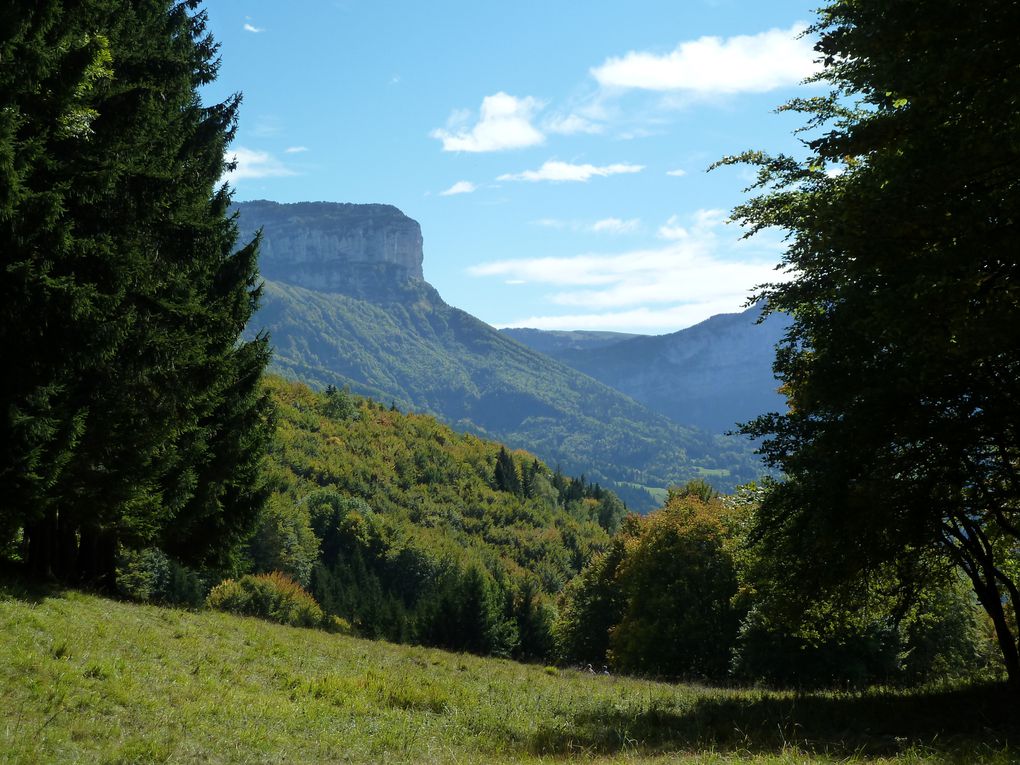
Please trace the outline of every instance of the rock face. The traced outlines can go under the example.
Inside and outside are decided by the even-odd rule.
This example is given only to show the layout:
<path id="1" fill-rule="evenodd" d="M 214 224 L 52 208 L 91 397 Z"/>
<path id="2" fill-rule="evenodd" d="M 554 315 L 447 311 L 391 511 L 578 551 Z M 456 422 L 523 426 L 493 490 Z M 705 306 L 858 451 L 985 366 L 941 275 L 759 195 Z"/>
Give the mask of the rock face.
<path id="1" fill-rule="evenodd" d="M 386 300 L 396 297 L 408 283 L 422 282 L 423 240 L 419 224 L 391 205 L 312 202 L 285 204 L 268 201 L 237 202 L 241 242 L 250 239 L 259 227 L 264 228 L 260 256 L 260 271 L 263 277 L 321 292 L 334 292 L 371 300 Z"/>

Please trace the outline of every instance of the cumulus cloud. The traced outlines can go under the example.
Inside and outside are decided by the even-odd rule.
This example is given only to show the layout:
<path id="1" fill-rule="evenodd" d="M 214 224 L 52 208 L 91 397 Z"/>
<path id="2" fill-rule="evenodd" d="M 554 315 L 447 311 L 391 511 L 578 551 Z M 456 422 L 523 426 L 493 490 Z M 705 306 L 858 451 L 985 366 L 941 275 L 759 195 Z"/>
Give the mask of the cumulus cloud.
<path id="1" fill-rule="evenodd" d="M 285 153 L 290 154 L 301 153 L 309 151 L 308 147 L 304 146 L 292 146 L 285 149 Z"/>
<path id="2" fill-rule="evenodd" d="M 683 177 L 688 173 L 684 170 L 679 168 L 677 169 L 671 170 L 666 173 L 668 176 L 679 177 Z"/>
<path id="3" fill-rule="evenodd" d="M 442 141 L 443 151 L 489 152 L 529 147 L 543 143 L 546 137 L 531 122 L 543 105 L 533 97 L 518 98 L 502 92 L 483 98 L 478 120 L 473 126 L 469 126 L 470 112 L 456 111 L 451 115 L 446 128 L 433 130 L 430 136 Z"/>
<path id="4" fill-rule="evenodd" d="M 608 58 L 602 65 L 590 71 L 602 87 L 659 91 L 683 91 L 696 94 L 728 94 L 765 92 L 776 88 L 798 84 L 818 70 L 812 41 L 802 36 L 807 26 L 799 23 L 788 29 L 773 29 L 754 35 L 743 35 L 726 38 L 707 36 L 694 40 L 680 43 L 674 51 L 664 55 L 638 51 L 632 51 L 621 57 Z"/>
<path id="5" fill-rule="evenodd" d="M 473 193 L 477 188 L 472 182 L 466 181 L 458 181 L 449 188 L 440 192 L 440 196 L 449 196 L 461 194 Z"/>
<path id="6" fill-rule="evenodd" d="M 568 182 L 586 182 L 593 177 L 601 177 L 619 174 L 627 174 L 640 172 L 644 169 L 642 165 L 619 163 L 603 166 L 597 166 L 590 164 L 575 164 L 559 161 L 550 160 L 545 162 L 538 170 L 529 170 L 514 174 L 505 174 L 498 176 L 498 180 L 505 181 L 527 181 L 532 182 L 545 181 Z"/>
<path id="7" fill-rule="evenodd" d="M 239 180 L 272 177 L 296 176 L 296 172 L 286 166 L 278 159 L 267 152 L 249 149 L 244 147 L 237 147 L 226 152 L 225 157 L 228 162 L 236 162 L 236 168 L 224 174 L 223 180 L 233 183 Z"/>
<path id="8" fill-rule="evenodd" d="M 755 285 L 784 278 L 775 268 L 781 252 L 779 239 L 740 240 L 741 231 L 724 226 L 725 213 L 718 210 L 700 210 L 682 220 L 674 217 L 667 225 L 673 236 L 661 246 L 618 253 L 592 253 L 573 256 L 494 261 L 473 266 L 468 272 L 477 277 L 496 277 L 505 281 L 545 285 L 552 290 L 545 298 L 552 304 L 576 310 L 565 314 L 548 314 L 515 318 L 502 326 L 528 326 L 549 329 L 597 328 L 674 331 L 716 313 L 739 310 Z"/>
<path id="9" fill-rule="evenodd" d="M 243 26 L 244 30 L 251 33 L 261 33 L 265 31 L 265 28 L 260 28 L 255 26 L 249 22 L 245 22 Z"/>

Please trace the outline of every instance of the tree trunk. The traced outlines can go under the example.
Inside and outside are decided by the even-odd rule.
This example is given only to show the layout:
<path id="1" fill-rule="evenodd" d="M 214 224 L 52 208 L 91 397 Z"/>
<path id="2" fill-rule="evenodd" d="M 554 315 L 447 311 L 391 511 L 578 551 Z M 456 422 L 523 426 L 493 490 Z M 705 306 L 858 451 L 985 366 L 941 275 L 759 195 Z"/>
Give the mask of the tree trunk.
<path id="1" fill-rule="evenodd" d="M 976 581 L 972 579 L 980 602 L 993 621 L 997 638 L 1003 658 L 1007 673 L 1008 684 L 1015 693 L 1020 694 L 1020 654 L 1016 640 L 1009 625 L 998 589 L 993 582 L 988 583 Z"/>
<path id="2" fill-rule="evenodd" d="M 25 526 L 25 534 L 28 540 L 27 549 L 27 567 L 30 574 L 39 579 L 50 579 L 54 577 L 54 562 L 56 557 L 57 539 L 57 521 L 55 511 L 50 510 L 41 518 Z"/>
<path id="3" fill-rule="evenodd" d="M 55 575 L 63 582 L 72 583 L 77 579 L 78 540 L 78 528 L 65 513 L 60 513 L 57 518 L 55 546 L 56 556 L 53 567 Z"/>
<path id="4" fill-rule="evenodd" d="M 115 574 L 117 541 L 115 533 L 93 525 L 89 525 L 82 528 L 80 539 L 78 562 L 78 583 L 84 586 L 106 592 L 113 592 L 117 583 Z"/>

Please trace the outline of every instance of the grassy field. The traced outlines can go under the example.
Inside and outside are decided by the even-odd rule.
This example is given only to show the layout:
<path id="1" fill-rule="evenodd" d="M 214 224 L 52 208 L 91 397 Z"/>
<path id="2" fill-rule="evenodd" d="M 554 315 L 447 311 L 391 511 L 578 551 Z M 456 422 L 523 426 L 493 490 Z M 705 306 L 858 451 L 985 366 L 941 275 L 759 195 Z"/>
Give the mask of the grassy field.
<path id="1" fill-rule="evenodd" d="M 128 604 L 78 593 L 29 590 L 0 582 L 0 762 L 423 762 L 464 763 L 589 761 L 727 763 L 897 762 L 1014 763 L 1020 760 L 1016 706 L 1001 688 L 929 690 L 923 693 L 797 694 L 678 685 L 602 676 L 336 636 L 210 612 L 199 613 Z"/>

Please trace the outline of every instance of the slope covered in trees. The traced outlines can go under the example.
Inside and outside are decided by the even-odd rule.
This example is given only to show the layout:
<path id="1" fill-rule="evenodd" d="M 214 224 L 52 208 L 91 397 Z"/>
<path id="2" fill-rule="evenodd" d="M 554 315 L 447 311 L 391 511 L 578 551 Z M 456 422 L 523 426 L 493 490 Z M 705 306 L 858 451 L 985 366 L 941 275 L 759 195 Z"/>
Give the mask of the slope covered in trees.
<path id="1" fill-rule="evenodd" d="M 634 508 L 647 511 L 657 503 L 642 487 L 660 488 L 700 476 L 708 476 L 724 490 L 757 477 L 759 468 L 747 444 L 679 426 L 593 379 L 519 345 L 472 316 L 446 305 L 427 284 L 410 285 L 400 292 L 400 300 L 383 305 L 340 294 L 320 292 L 278 282 L 266 282 L 263 306 L 250 326 L 269 329 L 274 345 L 274 369 L 320 387 L 331 384 L 407 409 L 435 414 L 452 426 L 535 453 L 550 464 L 613 488 Z"/>
<path id="2" fill-rule="evenodd" d="M 239 570 L 282 571 L 306 586 L 326 611 L 348 620 L 361 634 L 427 643 L 476 652 L 531 657 L 549 655 L 555 595 L 608 540 L 626 512 L 619 498 L 595 485 L 554 472 L 533 457 L 469 435 L 457 433 L 428 415 L 408 414 L 334 388 L 318 394 L 302 384 L 271 377 L 266 381 L 278 409 L 277 431 L 267 468 L 271 496 Z"/>

